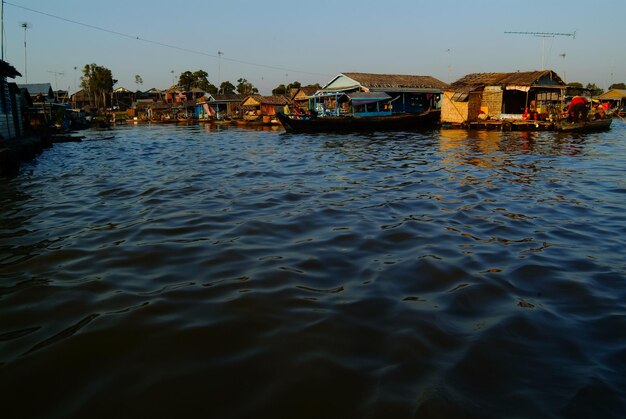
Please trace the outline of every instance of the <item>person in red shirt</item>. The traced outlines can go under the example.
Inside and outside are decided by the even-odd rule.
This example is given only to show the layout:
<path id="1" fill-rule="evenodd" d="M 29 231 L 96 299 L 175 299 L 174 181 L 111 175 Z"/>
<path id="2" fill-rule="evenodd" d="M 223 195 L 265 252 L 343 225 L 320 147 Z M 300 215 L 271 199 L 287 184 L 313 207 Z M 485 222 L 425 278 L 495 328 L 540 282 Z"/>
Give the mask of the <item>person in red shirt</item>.
<path id="1" fill-rule="evenodd" d="M 587 115 L 588 111 L 587 106 L 588 102 L 586 98 L 579 96 L 575 96 L 572 100 L 568 107 L 568 114 L 571 118 L 573 122 L 586 121 L 587 119 Z"/>

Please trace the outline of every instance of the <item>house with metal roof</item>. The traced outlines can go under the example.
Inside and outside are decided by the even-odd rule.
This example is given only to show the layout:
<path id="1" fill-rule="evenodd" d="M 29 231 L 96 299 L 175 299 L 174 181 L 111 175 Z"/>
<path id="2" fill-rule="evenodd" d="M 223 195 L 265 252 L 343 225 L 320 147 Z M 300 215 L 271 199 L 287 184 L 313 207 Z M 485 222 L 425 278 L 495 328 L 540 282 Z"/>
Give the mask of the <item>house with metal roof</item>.
<path id="1" fill-rule="evenodd" d="M 480 120 L 479 115 L 486 119 L 521 119 L 526 110 L 545 116 L 560 112 L 559 106 L 563 99 L 566 86 L 562 80 L 554 71 L 548 70 L 536 71 L 501 73 L 475 73 L 467 75 L 449 85 L 444 91 L 441 117 L 442 123 L 463 124 Z"/>
<path id="2" fill-rule="evenodd" d="M 33 103 L 54 102 L 56 98 L 54 92 L 50 83 L 32 83 L 30 84 L 19 84 L 18 87 L 22 89 L 26 89 L 30 96 Z"/>
<path id="3" fill-rule="evenodd" d="M 431 76 L 363 73 L 353 72 L 345 72 L 336 76 L 320 90 L 314 94 L 314 99 L 329 98 L 336 97 L 337 99 L 327 99 L 324 108 L 333 107 L 333 102 L 340 102 L 338 93 L 348 94 L 357 91 L 369 93 L 384 93 L 391 97 L 389 101 L 391 113 L 420 113 L 429 109 L 437 109 L 443 89 L 447 87 L 447 84 Z"/>

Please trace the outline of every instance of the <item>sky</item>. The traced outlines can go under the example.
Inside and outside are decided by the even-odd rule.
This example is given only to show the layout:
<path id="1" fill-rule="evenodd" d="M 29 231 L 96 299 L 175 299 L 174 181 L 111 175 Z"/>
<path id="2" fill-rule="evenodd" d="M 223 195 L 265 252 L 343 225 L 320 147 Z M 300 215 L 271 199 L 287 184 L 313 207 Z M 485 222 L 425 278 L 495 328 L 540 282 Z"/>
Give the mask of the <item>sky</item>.
<path id="1" fill-rule="evenodd" d="M 80 90 L 80 79 L 84 65 L 93 63 L 110 69 L 118 82 L 115 86 L 133 90 L 164 89 L 175 83 L 182 71 L 207 71 L 209 81 L 217 86 L 226 79 L 235 85 L 243 77 L 266 95 L 279 85 L 298 81 L 303 85 L 317 83 L 324 85 L 341 72 L 428 75 L 449 83 L 471 73 L 529 71 L 551 68 L 566 82 L 594 83 L 605 90 L 613 83 L 626 82 L 626 50 L 624 46 L 623 19 L 626 14 L 626 0 L 582 1 L 437 0 L 317 0 L 313 2 L 294 0 L 185 0 L 180 2 L 172 0 L 6 0 L 4 6 L 3 57 L 22 74 L 17 83 L 51 83 L 54 89 Z M 546 37 L 504 32 L 535 32 L 565 34 Z M 135 75 L 141 75 L 144 84 L 135 84 Z"/>

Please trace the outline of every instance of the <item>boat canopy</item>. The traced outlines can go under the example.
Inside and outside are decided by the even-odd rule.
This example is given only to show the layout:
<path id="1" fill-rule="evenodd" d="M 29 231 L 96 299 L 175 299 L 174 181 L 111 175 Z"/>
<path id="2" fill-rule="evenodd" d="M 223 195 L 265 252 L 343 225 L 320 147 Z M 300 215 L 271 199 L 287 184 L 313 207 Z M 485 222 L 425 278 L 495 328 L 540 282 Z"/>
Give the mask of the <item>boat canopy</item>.
<path id="1" fill-rule="evenodd" d="M 362 92 L 358 91 L 356 92 L 348 93 L 347 95 L 350 100 L 355 104 L 366 104 L 391 99 L 391 96 L 383 92 Z"/>

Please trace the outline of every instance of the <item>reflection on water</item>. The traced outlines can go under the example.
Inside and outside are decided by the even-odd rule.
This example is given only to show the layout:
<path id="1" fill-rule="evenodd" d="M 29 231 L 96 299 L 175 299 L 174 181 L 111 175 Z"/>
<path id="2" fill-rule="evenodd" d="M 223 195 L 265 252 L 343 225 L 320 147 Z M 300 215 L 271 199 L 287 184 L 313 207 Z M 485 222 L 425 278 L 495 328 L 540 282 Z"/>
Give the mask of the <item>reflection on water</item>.
<path id="1" fill-rule="evenodd" d="M 147 417 L 199 417 L 512 418 L 622 418 L 626 409 L 626 305 L 624 249 L 626 242 L 625 192 L 626 125 L 617 120 L 610 132 L 585 135 L 447 130 L 418 133 L 375 133 L 364 135 L 292 135 L 273 128 L 259 130 L 219 125 L 181 126 L 129 126 L 114 130 L 114 138 L 103 142 L 102 133 L 88 132 L 85 142 L 56 145 L 0 186 L 0 388 L 4 416 L 20 418 Z"/>

